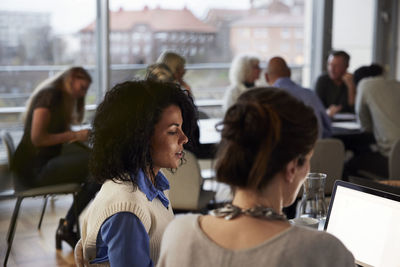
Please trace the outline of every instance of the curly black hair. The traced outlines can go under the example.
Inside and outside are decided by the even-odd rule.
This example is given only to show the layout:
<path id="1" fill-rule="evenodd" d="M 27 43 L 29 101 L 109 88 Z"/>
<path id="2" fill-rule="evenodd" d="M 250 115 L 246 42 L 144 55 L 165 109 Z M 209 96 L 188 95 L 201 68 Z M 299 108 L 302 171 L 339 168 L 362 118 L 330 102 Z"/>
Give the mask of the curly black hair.
<path id="1" fill-rule="evenodd" d="M 129 174 L 137 175 L 140 169 L 145 170 L 153 167 L 152 159 L 150 155 L 150 140 L 154 132 L 154 126 L 160 120 L 163 110 L 171 105 L 177 105 L 181 109 L 183 120 L 182 130 L 189 139 L 189 146 L 194 126 L 197 122 L 197 112 L 193 100 L 186 91 L 182 90 L 178 84 L 153 81 L 130 81 L 118 84 L 108 91 L 103 101 L 97 108 L 90 138 L 92 149 L 89 165 L 92 178 L 101 184 L 107 180 L 120 181 L 131 181 Z M 135 181 L 133 181 L 134 187 L 136 187 Z"/>

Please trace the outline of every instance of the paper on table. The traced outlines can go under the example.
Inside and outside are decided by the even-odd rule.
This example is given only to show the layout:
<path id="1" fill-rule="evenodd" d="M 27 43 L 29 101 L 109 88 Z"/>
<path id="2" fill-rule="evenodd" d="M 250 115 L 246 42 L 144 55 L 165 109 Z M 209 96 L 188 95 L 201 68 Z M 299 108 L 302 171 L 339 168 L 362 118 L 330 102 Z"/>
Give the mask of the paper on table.
<path id="1" fill-rule="evenodd" d="M 200 140 L 199 140 L 201 144 L 215 144 L 220 142 L 221 136 L 220 132 L 219 132 L 215 129 L 215 125 L 221 121 L 223 119 L 213 118 L 211 119 L 202 119 L 197 122 L 199 122 L 200 134 Z"/>
<path id="2" fill-rule="evenodd" d="M 361 125 L 357 122 L 333 122 L 332 125 L 333 127 L 349 129 L 350 130 L 357 130 L 361 129 Z"/>
<path id="3" fill-rule="evenodd" d="M 333 119 L 336 120 L 348 120 L 348 121 L 352 120 L 356 120 L 356 115 L 352 113 L 338 113 L 334 115 Z"/>
<path id="4" fill-rule="evenodd" d="M 80 125 L 71 125 L 71 130 L 74 131 L 86 130 L 87 129 L 91 130 L 92 127 L 91 124 L 82 124 Z"/>

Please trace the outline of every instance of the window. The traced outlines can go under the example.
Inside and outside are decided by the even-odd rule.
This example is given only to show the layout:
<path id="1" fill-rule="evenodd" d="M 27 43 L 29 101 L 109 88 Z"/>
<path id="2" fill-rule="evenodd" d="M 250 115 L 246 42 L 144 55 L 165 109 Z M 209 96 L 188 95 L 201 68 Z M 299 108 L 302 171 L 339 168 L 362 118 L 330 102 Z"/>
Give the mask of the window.
<path id="1" fill-rule="evenodd" d="M 371 0 L 354 0 L 350 1 L 342 0 L 335 0 L 334 3 L 333 24 L 332 41 L 332 47 L 336 50 L 345 50 L 351 57 L 349 70 L 353 71 L 357 68 L 363 65 L 367 65 L 371 64 L 372 56 L 373 21 L 374 16 L 373 14 L 375 1 Z"/>
<path id="2" fill-rule="evenodd" d="M 295 46 L 296 53 L 302 53 L 303 51 L 303 42 L 301 41 L 296 41 Z"/>
<path id="3" fill-rule="evenodd" d="M 168 36 L 167 33 L 163 32 L 159 32 L 161 33 L 156 33 L 155 35 L 155 39 L 156 38 L 160 40 L 166 40 Z"/>
<path id="4" fill-rule="evenodd" d="M 295 28 L 295 37 L 298 38 L 304 38 L 304 33 L 303 28 Z"/>
<path id="5" fill-rule="evenodd" d="M 258 39 L 264 39 L 268 38 L 268 29 L 262 28 L 256 28 L 253 33 L 254 37 Z"/>
<path id="6" fill-rule="evenodd" d="M 132 35 L 132 39 L 136 41 L 141 39 L 142 38 L 142 34 L 139 32 L 133 32 Z"/>
<path id="7" fill-rule="evenodd" d="M 282 39 L 286 39 L 290 38 L 291 35 L 290 30 L 289 28 L 282 28 L 281 31 L 281 37 Z"/>
<path id="8" fill-rule="evenodd" d="M 190 56 L 193 56 L 197 54 L 197 47 L 193 46 L 192 48 L 191 46 L 190 52 Z"/>
<path id="9" fill-rule="evenodd" d="M 132 48 L 132 53 L 135 55 L 139 54 L 140 50 L 140 46 L 138 45 L 133 45 Z"/>
<path id="10" fill-rule="evenodd" d="M 233 57 L 241 53 L 257 52 L 262 60 L 266 60 L 272 55 L 281 55 L 288 59 L 288 64 L 294 64 L 304 57 L 301 44 L 293 41 L 304 42 L 308 33 L 302 22 L 310 13 L 304 7 L 307 1 L 280 1 L 294 12 L 283 15 L 291 19 L 298 16 L 299 25 L 293 26 L 293 30 L 285 24 L 277 26 L 267 19 L 273 18 L 265 9 L 266 0 L 254 1 L 252 11 L 250 15 L 250 1 L 246 0 L 230 1 L 226 0 L 198 2 L 195 6 L 192 1 L 182 0 L 181 6 L 170 1 L 154 0 L 154 3 L 146 0 L 140 5 L 138 1 L 118 0 L 109 0 L 110 19 L 116 18 L 116 13 L 131 12 L 129 16 L 110 22 L 110 45 L 111 63 L 110 84 L 116 84 L 124 79 L 143 78 L 145 66 L 155 62 L 160 53 L 168 49 L 181 53 L 186 59 L 188 69 L 185 78 L 193 89 L 196 100 L 221 100 L 225 89 L 229 85 L 228 72 Z M 83 65 L 88 67 L 94 78 L 96 69 L 96 39 L 95 35 L 96 1 L 79 1 L 79 9 L 76 8 L 76 1 L 61 0 L 54 4 L 48 4 L 48 0 L 2 0 L 0 7 L 0 68 L 0 78 L 3 82 L 0 86 L 0 94 L 7 94 L 0 98 L 0 106 L 7 107 L 23 106 L 32 89 L 41 81 L 57 72 L 61 68 L 71 65 Z M 150 15 L 156 9 L 158 16 L 163 16 L 163 10 L 174 13 L 173 17 L 178 19 L 169 25 L 153 23 L 158 17 L 153 16 L 145 17 L 144 12 L 145 4 Z M 88 93 L 87 104 L 95 104 L 97 99 L 96 83 L 94 83 Z M 178 27 L 173 26 L 180 21 L 179 16 L 185 15 L 183 1 L 193 17 Z M 236 9 L 233 16 L 220 11 L 228 6 Z M 25 70 L 5 71 L 4 66 L 18 67 L 23 65 Z M 209 116 L 222 116 L 216 107 Z M 24 7 L 24 11 L 15 12 L 20 6 L 16 7 L 15 1 Z M 52 66 L 44 71 L 42 66 Z M 302 66 L 295 70 L 302 72 Z M 188 25 L 188 21 L 193 21 L 193 25 Z M 1 9 L 8 5 L 9 9 Z"/>
<path id="11" fill-rule="evenodd" d="M 280 48 L 281 52 L 285 53 L 288 52 L 289 52 L 290 47 L 289 43 L 285 42 L 283 43 L 281 43 Z"/>

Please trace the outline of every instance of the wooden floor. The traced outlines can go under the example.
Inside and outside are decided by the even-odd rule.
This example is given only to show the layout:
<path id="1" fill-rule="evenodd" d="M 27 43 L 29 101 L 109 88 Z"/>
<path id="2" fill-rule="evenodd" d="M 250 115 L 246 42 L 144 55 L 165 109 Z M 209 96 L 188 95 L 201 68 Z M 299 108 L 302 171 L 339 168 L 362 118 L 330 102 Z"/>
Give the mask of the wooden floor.
<path id="1" fill-rule="evenodd" d="M 50 199 L 48 203 L 45 215 L 42 223 L 41 230 L 37 230 L 37 227 L 43 202 L 43 198 L 28 198 L 23 200 L 20 211 L 14 240 L 7 266 L 38 266 L 42 267 L 53 266 L 75 266 L 74 261 L 72 248 L 65 242 L 62 243 L 63 249 L 59 251 L 55 249 L 55 232 L 60 218 L 65 216 L 72 202 L 72 196 L 58 196 L 54 199 Z M 15 203 L 15 199 L 0 200 L 0 263 L 2 266 L 7 248 L 6 237 L 11 217 Z"/>

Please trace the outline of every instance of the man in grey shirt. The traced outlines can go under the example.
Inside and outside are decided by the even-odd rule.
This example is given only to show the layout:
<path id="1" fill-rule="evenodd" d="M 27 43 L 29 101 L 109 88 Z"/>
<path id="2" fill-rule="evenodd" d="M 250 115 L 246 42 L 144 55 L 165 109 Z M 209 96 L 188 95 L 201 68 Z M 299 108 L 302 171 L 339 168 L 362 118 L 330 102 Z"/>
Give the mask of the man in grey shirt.
<path id="1" fill-rule="evenodd" d="M 394 144 L 400 137 L 400 82 L 386 79 L 382 76 L 363 78 L 358 85 L 355 109 L 360 121 L 363 131 L 372 132 L 377 142 L 378 151 L 365 153 L 350 161 L 348 165 L 353 165 L 349 168 L 353 170 L 360 169 L 373 173 L 382 178 L 388 178 L 388 158 L 390 151 Z"/>

